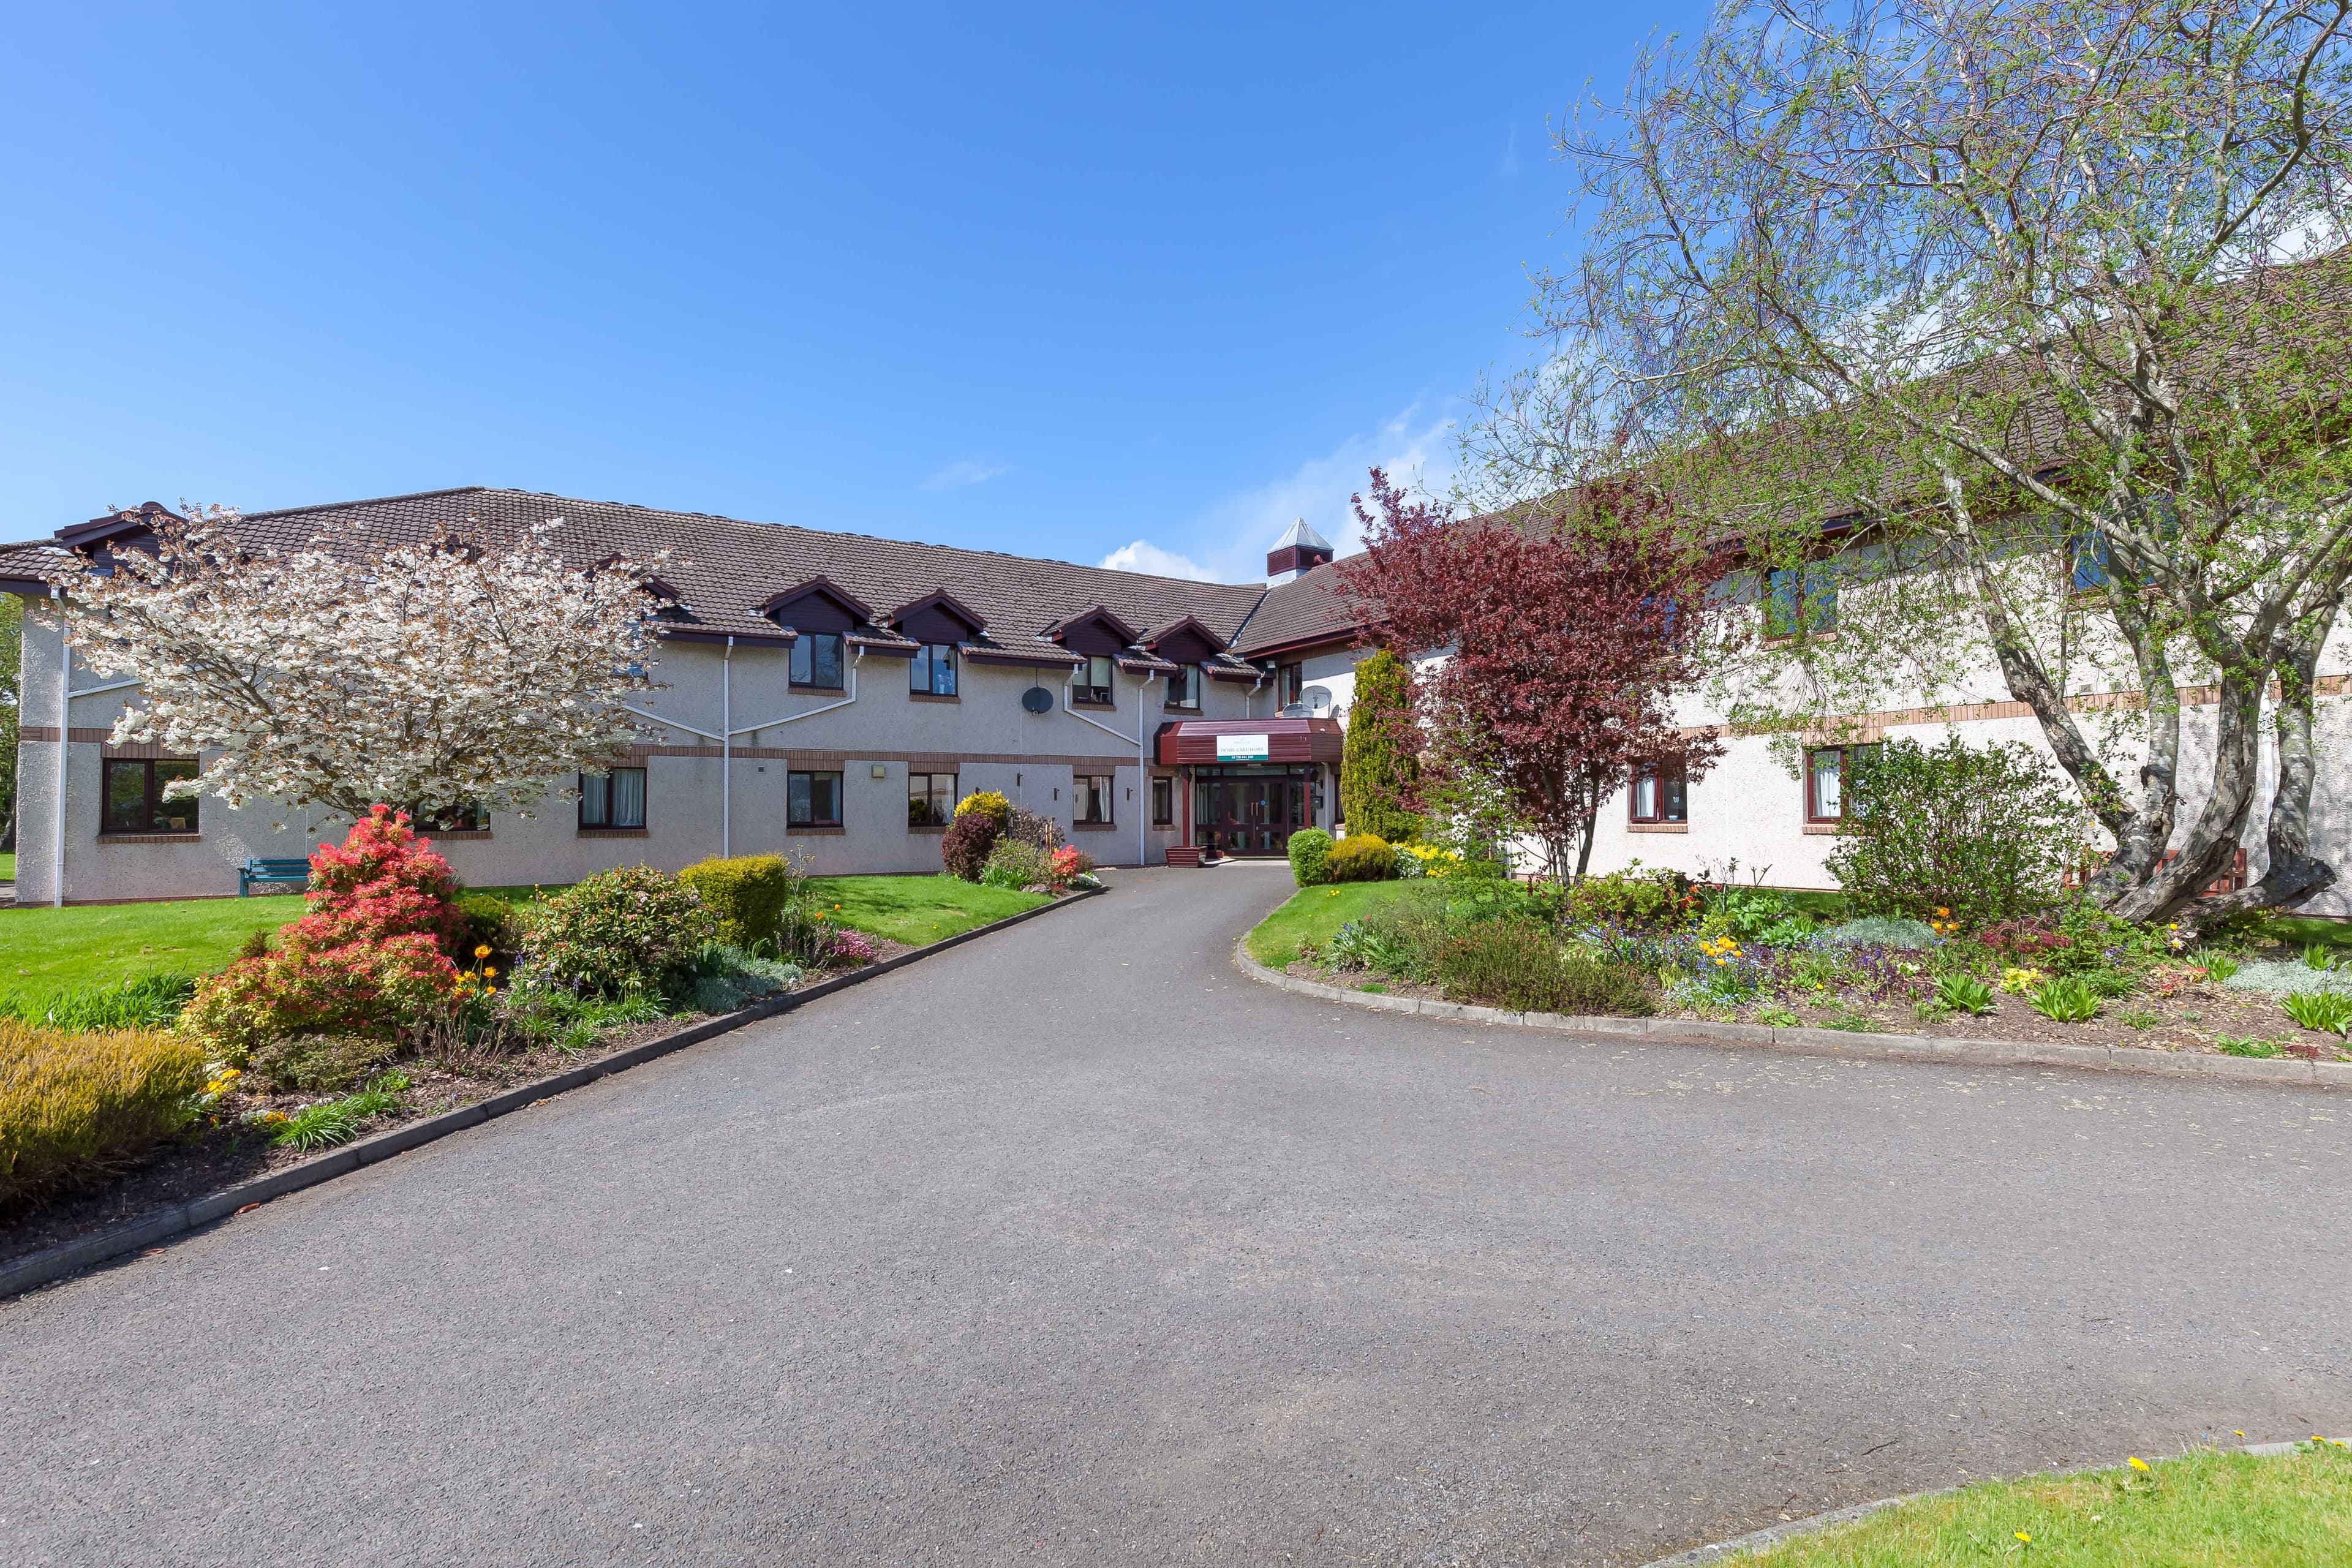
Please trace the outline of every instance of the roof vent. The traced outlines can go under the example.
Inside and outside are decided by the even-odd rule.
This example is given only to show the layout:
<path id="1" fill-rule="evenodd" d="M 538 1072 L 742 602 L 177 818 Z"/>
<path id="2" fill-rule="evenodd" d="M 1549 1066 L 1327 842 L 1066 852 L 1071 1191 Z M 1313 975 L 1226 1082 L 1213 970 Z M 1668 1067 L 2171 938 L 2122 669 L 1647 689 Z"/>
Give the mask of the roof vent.
<path id="1" fill-rule="evenodd" d="M 1267 583 L 1269 587 L 1297 579 L 1317 566 L 1333 559 L 1334 547 L 1300 518 L 1283 534 L 1267 556 Z"/>

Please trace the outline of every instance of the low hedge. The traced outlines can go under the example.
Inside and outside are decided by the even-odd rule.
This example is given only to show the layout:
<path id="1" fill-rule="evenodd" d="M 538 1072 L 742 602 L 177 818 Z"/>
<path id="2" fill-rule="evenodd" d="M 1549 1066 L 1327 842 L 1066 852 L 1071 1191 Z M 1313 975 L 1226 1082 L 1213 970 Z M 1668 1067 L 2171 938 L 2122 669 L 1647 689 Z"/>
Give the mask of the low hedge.
<path id="1" fill-rule="evenodd" d="M 723 858 L 713 857 L 689 866 L 679 873 L 679 879 L 700 895 L 704 904 L 718 917 L 718 940 L 747 951 L 756 942 L 776 940 L 794 890 L 793 871 L 781 855 L 766 854 Z"/>
<path id="2" fill-rule="evenodd" d="M 179 1132 L 195 1116 L 194 1098 L 205 1083 L 205 1064 L 199 1046 L 177 1035 L 137 1031 L 71 1032 L 0 1019 L 0 1211 L 117 1173 L 157 1143 Z"/>
<path id="3" fill-rule="evenodd" d="M 1303 888 L 1318 884 L 1325 879 L 1325 865 L 1335 841 L 1329 833 L 1318 828 L 1299 829 L 1290 835 L 1287 843 L 1287 854 L 1296 885 Z"/>

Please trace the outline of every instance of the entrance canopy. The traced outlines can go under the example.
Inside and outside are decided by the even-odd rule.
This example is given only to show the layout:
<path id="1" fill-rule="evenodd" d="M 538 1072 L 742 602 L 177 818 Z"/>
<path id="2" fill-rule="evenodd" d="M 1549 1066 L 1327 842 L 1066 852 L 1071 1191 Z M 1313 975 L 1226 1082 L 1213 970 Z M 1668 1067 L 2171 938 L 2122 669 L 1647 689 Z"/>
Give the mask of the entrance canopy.
<path id="1" fill-rule="evenodd" d="M 1161 765 L 1252 763 L 1340 763 L 1344 745 L 1342 726 L 1333 718 L 1268 718 L 1253 720 L 1185 720 L 1162 724 L 1158 732 L 1154 757 Z"/>

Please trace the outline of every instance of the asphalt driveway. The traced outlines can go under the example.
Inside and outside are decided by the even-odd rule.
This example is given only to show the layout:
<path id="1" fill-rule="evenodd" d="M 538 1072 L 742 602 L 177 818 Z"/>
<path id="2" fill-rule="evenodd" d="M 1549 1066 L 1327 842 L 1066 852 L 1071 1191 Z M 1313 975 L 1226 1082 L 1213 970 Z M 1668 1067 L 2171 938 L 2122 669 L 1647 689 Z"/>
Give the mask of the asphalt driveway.
<path id="1" fill-rule="evenodd" d="M 2296 1436 L 2352 1427 L 2351 1097 L 2030 1070 L 1973 1071 L 1607 1043 L 1334 1009 L 1249 983 L 1230 963 L 1231 939 L 1286 889 L 1278 870 L 1122 874 L 1113 893 L 195 1235 L 143 1258 L 0 1306 L 0 1558 L 13 1563 L 1618 1563 L 1890 1491 L 2174 1447 L 2200 1436 Z"/>

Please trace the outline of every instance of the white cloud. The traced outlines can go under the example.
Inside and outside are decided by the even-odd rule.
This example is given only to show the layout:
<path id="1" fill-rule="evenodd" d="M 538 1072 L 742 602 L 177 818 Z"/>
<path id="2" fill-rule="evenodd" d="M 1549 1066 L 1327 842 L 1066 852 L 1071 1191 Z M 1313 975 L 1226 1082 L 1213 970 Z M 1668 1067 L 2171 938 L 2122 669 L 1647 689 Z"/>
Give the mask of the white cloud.
<path id="1" fill-rule="evenodd" d="M 1392 482 L 1440 492 L 1452 476 L 1451 418 L 1427 416 L 1417 403 L 1374 430 L 1352 437 L 1328 454 L 1304 461 L 1291 473 L 1220 500 L 1169 531 L 1177 549 L 1139 539 L 1102 559 L 1105 567 L 1221 582 L 1262 581 L 1265 553 L 1294 520 L 1303 518 L 1346 555 L 1361 547 L 1361 537 L 1348 500 L 1364 489 L 1372 466 L 1385 469 Z"/>
<path id="2" fill-rule="evenodd" d="M 1007 466 L 987 464 L 974 460 L 966 459 L 952 463 L 924 481 L 919 488 L 924 490 L 941 490 L 980 484 L 1010 471 Z"/>
<path id="3" fill-rule="evenodd" d="M 1098 564 L 1103 568 L 1168 577 L 1206 582 L 1218 580 L 1215 574 L 1193 561 L 1139 539 L 1107 554 Z"/>

